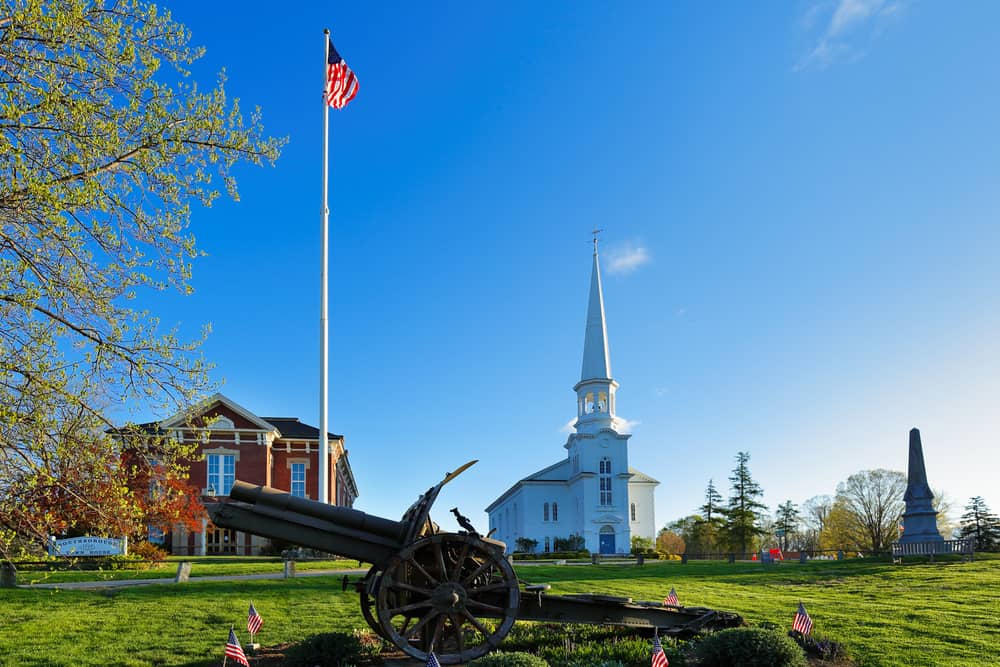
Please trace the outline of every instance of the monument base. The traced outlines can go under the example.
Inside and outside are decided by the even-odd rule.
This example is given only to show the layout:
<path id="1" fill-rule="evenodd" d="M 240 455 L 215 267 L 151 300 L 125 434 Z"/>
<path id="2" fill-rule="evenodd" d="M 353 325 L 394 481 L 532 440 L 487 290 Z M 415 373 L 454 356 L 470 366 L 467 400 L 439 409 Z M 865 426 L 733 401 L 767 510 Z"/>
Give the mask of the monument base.
<path id="1" fill-rule="evenodd" d="M 903 513 L 903 532 L 898 541 L 904 544 L 908 543 L 943 542 L 944 538 L 937 529 L 936 511 L 930 509 Z"/>

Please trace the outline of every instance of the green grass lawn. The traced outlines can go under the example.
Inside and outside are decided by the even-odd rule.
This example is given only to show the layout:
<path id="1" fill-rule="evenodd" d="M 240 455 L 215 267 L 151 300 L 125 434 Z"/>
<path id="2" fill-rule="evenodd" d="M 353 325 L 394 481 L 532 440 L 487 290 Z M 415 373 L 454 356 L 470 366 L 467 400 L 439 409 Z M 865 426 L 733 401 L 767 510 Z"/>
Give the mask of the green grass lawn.
<path id="1" fill-rule="evenodd" d="M 978 558 L 972 563 L 894 565 L 866 560 L 781 564 L 769 567 L 751 563 L 689 562 L 655 562 L 642 566 L 517 566 L 521 581 L 553 584 L 552 593 L 600 592 L 658 601 L 674 586 L 682 603 L 740 612 L 752 625 L 767 621 L 788 628 L 799 599 L 805 603 L 815 623 L 814 632 L 843 642 L 860 665 L 1000 665 L 1000 558 Z M 222 650 L 230 625 L 234 625 L 244 643 L 247 606 L 251 598 L 266 621 L 258 641 L 266 645 L 295 641 L 323 632 L 367 627 L 360 614 L 356 592 L 341 592 L 339 576 L 281 580 L 207 582 L 95 591 L 0 589 L 0 665 L 168 665 L 198 667 L 221 664 Z M 210 559 L 201 567 L 237 567 L 223 559 Z"/>
<path id="2" fill-rule="evenodd" d="M 192 562 L 191 578 L 206 576 L 234 575 L 265 573 L 279 573 L 283 571 L 283 563 L 280 558 L 260 557 L 214 557 L 171 557 L 163 563 L 152 567 L 145 566 L 116 570 L 65 570 L 21 569 L 18 573 L 18 583 L 25 584 L 137 579 L 172 578 L 176 575 L 178 563 L 183 560 Z M 346 569 L 355 569 L 359 567 L 358 561 L 346 559 L 330 560 L 305 560 L 296 562 L 296 571 Z"/>

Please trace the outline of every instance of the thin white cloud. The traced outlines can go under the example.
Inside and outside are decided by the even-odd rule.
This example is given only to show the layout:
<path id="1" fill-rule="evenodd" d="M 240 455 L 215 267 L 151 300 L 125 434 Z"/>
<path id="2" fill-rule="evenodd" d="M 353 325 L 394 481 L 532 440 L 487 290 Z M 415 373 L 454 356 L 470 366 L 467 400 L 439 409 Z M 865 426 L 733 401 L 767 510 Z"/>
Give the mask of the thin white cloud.
<path id="1" fill-rule="evenodd" d="M 640 425 L 642 421 L 636 420 L 629 420 L 615 415 L 615 428 L 620 432 L 629 433 L 633 432 L 634 427 Z M 574 425 L 577 420 L 576 416 L 567 422 L 559 429 L 560 433 L 572 434 L 576 432 Z"/>
<path id="2" fill-rule="evenodd" d="M 644 246 L 632 243 L 628 243 L 609 249 L 606 254 L 606 265 L 608 274 L 627 274 L 633 272 L 651 260 L 650 254 Z"/>
<path id="3" fill-rule="evenodd" d="M 615 416 L 616 424 L 616 430 L 622 433 L 634 433 L 635 427 L 643 423 L 639 420 L 630 420 Z"/>
<path id="4" fill-rule="evenodd" d="M 837 62 L 852 62 L 864 57 L 870 42 L 878 36 L 886 21 L 899 14 L 902 7 L 902 0 L 836 0 L 816 3 L 808 8 L 800 23 L 804 32 L 811 33 L 810 39 L 815 40 L 815 46 L 795 67 L 796 71 L 811 69 L 823 69 Z"/>

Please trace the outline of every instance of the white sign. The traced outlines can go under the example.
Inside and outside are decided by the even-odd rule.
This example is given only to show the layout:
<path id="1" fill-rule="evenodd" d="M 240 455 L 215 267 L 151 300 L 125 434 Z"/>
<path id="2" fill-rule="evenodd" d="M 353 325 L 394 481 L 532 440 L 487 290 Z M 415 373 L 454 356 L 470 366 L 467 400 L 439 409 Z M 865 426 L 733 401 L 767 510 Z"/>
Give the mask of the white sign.
<path id="1" fill-rule="evenodd" d="M 50 536 L 48 551 L 50 556 L 105 556 L 125 554 L 127 547 L 126 538 L 108 538 L 84 536 L 59 540 Z"/>

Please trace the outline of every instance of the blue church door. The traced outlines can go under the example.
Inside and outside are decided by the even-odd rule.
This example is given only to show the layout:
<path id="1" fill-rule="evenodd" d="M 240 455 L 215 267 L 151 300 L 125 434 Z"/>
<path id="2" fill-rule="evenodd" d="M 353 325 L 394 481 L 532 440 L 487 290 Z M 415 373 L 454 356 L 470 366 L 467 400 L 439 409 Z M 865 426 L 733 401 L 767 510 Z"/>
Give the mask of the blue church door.
<path id="1" fill-rule="evenodd" d="M 599 536 L 599 552 L 602 554 L 611 554 L 616 553 L 615 544 L 615 535 L 612 528 L 609 531 L 609 526 L 601 529 Z"/>

